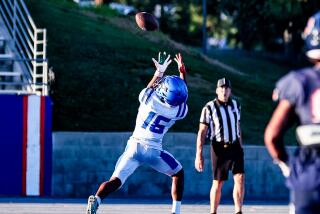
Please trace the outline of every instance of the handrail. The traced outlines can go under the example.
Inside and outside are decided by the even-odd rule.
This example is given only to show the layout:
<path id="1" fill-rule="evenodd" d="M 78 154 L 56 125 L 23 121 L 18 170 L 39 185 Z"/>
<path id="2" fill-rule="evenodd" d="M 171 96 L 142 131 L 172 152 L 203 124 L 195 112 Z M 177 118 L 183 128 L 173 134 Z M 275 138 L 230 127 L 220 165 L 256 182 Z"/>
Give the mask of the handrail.
<path id="1" fill-rule="evenodd" d="M 12 57 L 14 58 L 25 59 L 23 60 L 19 60 L 22 66 L 25 70 L 23 74 L 25 83 L 30 83 L 30 88 L 33 93 L 39 93 L 42 95 L 48 95 L 48 63 L 46 53 L 46 45 L 47 41 L 46 36 L 46 29 L 41 29 L 37 28 L 29 12 L 24 0 L 0 0 L 0 15 L 3 20 L 8 33 L 13 41 L 15 50 L 14 54 L 18 57 Z"/>

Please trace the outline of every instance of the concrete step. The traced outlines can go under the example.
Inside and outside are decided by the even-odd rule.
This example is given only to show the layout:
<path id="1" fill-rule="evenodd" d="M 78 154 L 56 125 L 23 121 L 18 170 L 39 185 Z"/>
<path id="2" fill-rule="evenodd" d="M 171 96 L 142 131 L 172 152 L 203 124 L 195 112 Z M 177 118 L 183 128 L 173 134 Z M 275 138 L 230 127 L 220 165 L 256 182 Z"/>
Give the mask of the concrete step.
<path id="1" fill-rule="evenodd" d="M 7 45 L 10 41 L 11 43 L 11 39 L 5 38 L 4 36 L 0 35 L 0 54 L 5 54 L 7 47 L 8 49 Z M 0 27 L 1 28 L 1 24 Z M 1 33 L 1 29 L 0 30 Z"/>
<path id="2" fill-rule="evenodd" d="M 20 72 L 16 72 L 4 71 L 0 71 L 0 76 L 8 76 L 12 77 L 17 76 L 21 76 L 21 73 Z"/>
<path id="3" fill-rule="evenodd" d="M 2 63 L 0 60 L 0 72 L 3 71 L 11 71 L 13 68 L 13 64 L 14 63 L 10 62 L 11 63 L 3 61 Z"/>
<path id="4" fill-rule="evenodd" d="M 6 40 L 3 36 L 0 36 L 0 45 L 1 49 L 5 44 Z"/>
<path id="5" fill-rule="evenodd" d="M 30 85 L 27 83 L 17 81 L 19 82 L 17 82 L 9 81 L 11 82 L 1 81 L 0 82 L 0 86 L 23 86 Z"/>
<path id="6" fill-rule="evenodd" d="M 0 81 L 0 91 L 15 90 L 23 90 L 24 86 L 25 85 L 21 82 L 6 82 Z"/>
<path id="7" fill-rule="evenodd" d="M 5 41 L 4 37 L 1 37 L 0 35 L 0 54 L 4 54 L 5 52 Z"/>
<path id="8" fill-rule="evenodd" d="M 11 54 L 0 54 L 0 61 L 13 61 L 14 60 L 14 56 Z"/>
<path id="9" fill-rule="evenodd" d="M 17 95 L 26 94 L 32 94 L 31 92 L 24 90 L 23 90 L 15 89 L 17 90 L 13 89 L 9 89 L 1 90 L 0 88 L 0 94 L 19 94 Z"/>

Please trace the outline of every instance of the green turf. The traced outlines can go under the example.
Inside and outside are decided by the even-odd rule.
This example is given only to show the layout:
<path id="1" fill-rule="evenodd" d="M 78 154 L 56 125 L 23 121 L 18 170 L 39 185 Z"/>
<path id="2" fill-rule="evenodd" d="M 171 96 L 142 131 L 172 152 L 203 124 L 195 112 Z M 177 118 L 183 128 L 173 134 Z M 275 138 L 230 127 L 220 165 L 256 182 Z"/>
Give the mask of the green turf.
<path id="1" fill-rule="evenodd" d="M 166 51 L 172 54 L 179 52 L 183 54 L 185 63 L 190 72 L 189 85 L 189 113 L 186 119 L 179 121 L 170 131 L 178 131 L 197 132 L 199 118 L 201 109 L 205 103 L 214 98 L 215 83 L 218 78 L 225 76 L 231 79 L 233 86 L 233 93 L 242 105 L 242 123 L 244 142 L 248 144 L 263 144 L 263 131 L 272 111 L 271 94 L 275 80 L 285 73 L 287 69 L 264 60 L 240 55 L 211 53 L 213 58 L 230 65 L 241 71 L 243 75 L 231 73 L 218 66 L 206 63 L 204 59 L 196 50 L 182 46 L 169 40 L 166 35 L 156 32 L 146 33 L 136 28 L 133 17 L 124 17 L 117 15 L 106 7 L 81 9 L 71 1 L 59 0 L 28 0 L 27 3 L 37 26 L 46 28 L 48 32 L 48 53 L 49 63 L 56 75 L 56 81 L 52 88 L 52 97 L 54 104 L 53 127 L 55 131 L 133 131 L 138 105 L 138 95 L 140 91 L 148 82 L 154 73 L 154 69 L 151 58 L 157 56 L 158 51 Z M 168 69 L 168 73 L 177 75 L 176 64 L 172 63 Z"/>

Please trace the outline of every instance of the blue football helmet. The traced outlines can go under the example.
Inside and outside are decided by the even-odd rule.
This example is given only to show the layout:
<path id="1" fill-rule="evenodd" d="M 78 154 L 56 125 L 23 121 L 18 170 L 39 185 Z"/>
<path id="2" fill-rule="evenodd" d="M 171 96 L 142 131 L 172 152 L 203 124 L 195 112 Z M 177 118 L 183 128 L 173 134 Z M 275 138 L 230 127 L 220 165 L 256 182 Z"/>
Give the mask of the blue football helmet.
<path id="1" fill-rule="evenodd" d="M 304 31 L 304 36 L 306 48 L 306 54 L 309 58 L 314 59 L 320 59 L 320 12 L 317 13 L 309 18 L 307 25 Z"/>
<path id="2" fill-rule="evenodd" d="M 156 88 L 156 94 L 159 98 L 159 99 L 172 106 L 177 106 L 186 101 L 188 97 L 188 90 L 186 85 L 184 81 L 179 77 L 174 75 L 172 76 L 165 76 L 161 79 Z"/>

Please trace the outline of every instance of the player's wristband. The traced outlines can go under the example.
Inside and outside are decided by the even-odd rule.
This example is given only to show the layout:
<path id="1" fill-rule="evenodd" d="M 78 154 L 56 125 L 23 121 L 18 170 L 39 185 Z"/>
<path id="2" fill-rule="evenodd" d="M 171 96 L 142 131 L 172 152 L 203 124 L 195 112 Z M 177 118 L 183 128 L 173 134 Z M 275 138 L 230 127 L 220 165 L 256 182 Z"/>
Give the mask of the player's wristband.
<path id="1" fill-rule="evenodd" d="M 186 70 L 184 64 L 182 64 L 179 68 L 179 72 L 185 74 L 186 74 Z"/>

